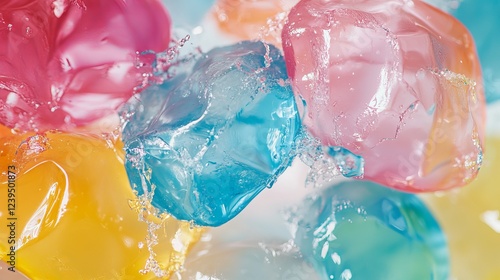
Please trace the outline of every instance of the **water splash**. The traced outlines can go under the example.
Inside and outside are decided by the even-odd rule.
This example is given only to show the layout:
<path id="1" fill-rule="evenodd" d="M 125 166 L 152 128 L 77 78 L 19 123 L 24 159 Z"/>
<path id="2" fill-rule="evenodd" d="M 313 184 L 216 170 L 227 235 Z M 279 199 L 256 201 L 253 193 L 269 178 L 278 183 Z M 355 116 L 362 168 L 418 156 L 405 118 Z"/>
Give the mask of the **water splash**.
<path id="1" fill-rule="evenodd" d="M 159 233 L 165 234 L 161 229 L 167 227 L 169 223 L 174 219 L 170 214 L 160 211 L 151 204 L 155 192 L 156 186 L 152 183 L 150 189 L 145 181 L 151 181 L 152 172 L 151 168 L 146 170 L 142 170 L 144 177 L 142 180 L 142 194 L 140 195 L 135 191 L 136 199 L 129 201 L 130 208 L 137 213 L 139 221 L 147 224 L 147 232 L 144 241 L 138 243 L 138 247 L 142 248 L 146 247 L 149 253 L 149 256 L 144 265 L 144 268 L 139 271 L 142 274 L 152 273 L 159 278 L 167 277 L 180 270 L 183 264 L 191 242 L 187 240 L 195 236 L 194 239 L 198 239 L 205 229 L 195 226 L 190 223 L 183 223 L 173 236 L 167 237 L 171 239 L 172 253 L 168 261 L 167 266 L 161 264 L 161 260 L 157 260 L 157 254 L 154 247 L 159 244 Z M 138 187 L 134 186 L 135 189 Z"/>
<path id="2" fill-rule="evenodd" d="M 159 216 L 157 210 L 151 205 L 152 193 L 146 193 L 139 196 L 134 200 L 128 202 L 132 210 L 136 211 L 138 215 L 138 220 L 147 224 L 147 233 L 144 242 L 138 242 L 138 247 L 143 248 L 145 244 L 150 255 L 146 261 L 144 268 L 139 271 L 142 274 L 146 274 L 150 272 L 154 273 L 155 276 L 160 278 L 165 277 L 170 273 L 169 269 L 171 265 L 166 269 L 162 267 L 156 258 L 157 254 L 155 253 L 154 248 L 158 243 L 158 236 L 157 232 L 169 217 L 166 213 L 160 216 L 160 222 L 156 222 L 151 218 Z"/>
<path id="3" fill-rule="evenodd" d="M 315 188 L 328 184 L 341 175 L 348 178 L 354 177 L 359 179 L 363 177 L 364 173 L 364 160 L 362 156 L 357 155 L 342 147 L 338 146 L 323 146 L 321 142 L 306 131 L 304 129 L 298 141 L 296 152 L 302 162 L 311 168 L 311 169 L 306 179 L 306 186 Z"/>
<path id="4" fill-rule="evenodd" d="M 144 71 L 145 73 L 142 78 L 142 82 L 134 89 L 134 93 L 138 93 L 152 85 L 162 84 L 163 82 L 176 76 L 180 72 L 184 72 L 187 67 L 192 66 L 191 62 L 193 62 L 202 55 L 201 49 L 188 43 L 191 39 L 191 35 L 184 33 L 180 30 L 174 30 L 173 38 L 170 42 L 169 48 L 162 52 L 146 51 L 136 53 L 136 68 L 140 69 L 143 68 L 152 70 L 150 71 Z"/>
<path id="5" fill-rule="evenodd" d="M 266 25 L 261 27 L 258 36 L 259 40 L 271 42 L 280 46 L 282 42 L 281 36 L 281 32 L 286 21 L 287 16 L 289 11 L 288 10 L 279 13 L 274 16 L 267 19 Z"/>

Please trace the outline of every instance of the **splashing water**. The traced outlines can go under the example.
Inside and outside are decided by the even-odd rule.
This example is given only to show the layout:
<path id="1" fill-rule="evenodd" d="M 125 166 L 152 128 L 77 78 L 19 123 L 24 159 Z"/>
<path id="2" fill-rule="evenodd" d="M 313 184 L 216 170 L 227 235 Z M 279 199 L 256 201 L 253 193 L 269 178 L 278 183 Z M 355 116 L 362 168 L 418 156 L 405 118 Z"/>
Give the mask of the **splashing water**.
<path id="1" fill-rule="evenodd" d="M 136 199 L 129 201 L 130 208 L 136 212 L 139 221 L 147 225 L 147 232 L 144 241 L 137 244 L 140 249 L 146 247 L 149 254 L 149 256 L 145 263 L 143 268 L 139 272 L 144 275 L 151 272 L 158 278 L 166 277 L 178 271 L 183 263 L 189 246 L 184 245 L 183 233 L 187 228 L 199 237 L 203 231 L 203 229 L 186 224 L 182 225 L 172 238 L 172 254 L 169 259 L 169 262 L 167 266 L 162 265 L 160 260 L 157 259 L 157 254 L 154 247 L 159 244 L 159 234 L 163 233 L 160 230 L 164 227 L 168 226 L 168 222 L 174 219 L 168 214 L 159 212 L 151 203 L 155 188 L 154 185 L 149 193 L 144 183 L 143 190 L 145 191 L 142 195 L 138 195 Z"/>
<path id="2" fill-rule="evenodd" d="M 354 177 L 359 179 L 363 177 L 364 173 L 364 160 L 361 156 L 357 155 L 342 147 L 338 146 L 322 146 L 321 142 L 308 133 L 307 131 L 303 130 L 299 139 L 295 153 L 298 155 L 301 161 L 311 168 L 306 179 L 306 186 L 315 188 L 320 187 L 329 183 L 341 175 L 348 178 Z"/>

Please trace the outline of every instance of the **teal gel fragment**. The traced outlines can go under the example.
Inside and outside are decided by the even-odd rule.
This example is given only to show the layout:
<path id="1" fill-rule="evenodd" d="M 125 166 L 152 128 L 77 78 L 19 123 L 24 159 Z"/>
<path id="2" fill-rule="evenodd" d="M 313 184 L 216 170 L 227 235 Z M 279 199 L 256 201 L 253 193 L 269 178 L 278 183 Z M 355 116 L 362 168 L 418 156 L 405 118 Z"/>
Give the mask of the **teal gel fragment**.
<path id="1" fill-rule="evenodd" d="M 449 276 L 449 258 L 446 240 L 437 222 L 420 199 L 412 194 L 399 192 L 370 182 L 352 181 L 341 183 L 325 189 L 320 194 L 305 201 L 292 220 L 297 225 L 296 242 L 303 253 L 326 279 L 357 279 L 412 280 L 447 280 Z"/>

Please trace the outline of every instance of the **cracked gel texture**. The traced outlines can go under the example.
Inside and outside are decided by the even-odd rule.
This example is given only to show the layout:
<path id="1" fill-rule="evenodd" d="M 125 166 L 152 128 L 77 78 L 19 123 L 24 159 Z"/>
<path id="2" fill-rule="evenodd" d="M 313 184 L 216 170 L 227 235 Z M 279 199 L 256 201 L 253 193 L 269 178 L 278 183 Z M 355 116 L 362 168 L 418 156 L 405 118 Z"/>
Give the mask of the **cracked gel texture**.
<path id="1" fill-rule="evenodd" d="M 481 73 L 473 39 L 464 26 L 451 16 L 420 1 L 386 0 L 330 0 L 303 0 L 291 10 L 282 34 L 287 67 L 297 99 L 301 101 L 299 111 L 304 115 L 303 122 L 310 132 L 326 146 L 340 146 L 364 158 L 364 178 L 398 189 L 415 192 L 439 190 L 461 186 L 474 179 L 481 165 L 485 115 L 485 104 Z"/>
<path id="2" fill-rule="evenodd" d="M 126 122 L 123 134 L 127 156 L 126 168 L 132 185 L 140 193 L 152 193 L 154 206 L 182 220 L 191 220 L 200 225 L 216 226 L 225 223 L 237 214 L 263 189 L 270 186 L 291 162 L 293 145 L 298 133 L 300 124 L 291 88 L 288 84 L 284 61 L 279 51 L 275 47 L 259 42 L 244 42 L 231 46 L 213 49 L 198 60 L 192 69 L 158 86 L 153 86 L 140 95 L 139 100 L 128 109 L 135 114 Z"/>
<path id="3" fill-rule="evenodd" d="M 0 90 L 0 124 L 25 130 L 64 128 L 84 125 L 115 112 L 115 110 L 133 95 L 135 87 L 140 86 L 144 78 L 142 74 L 150 70 L 137 67 L 136 53 L 149 50 L 162 51 L 168 47 L 170 36 L 170 19 L 160 0 L 72 0 L 59 0 L 55 1 L 39 0 L 3 0 L 0 9 Z"/>
<path id="4" fill-rule="evenodd" d="M 120 143 L 111 144 L 105 140 L 88 136 L 53 133 L 34 135 L 10 135 L 10 130 L 0 126 L 0 170 L 6 171 L 8 165 L 15 165 L 17 175 L 15 191 L 16 199 L 16 254 L 17 260 L 16 269 L 32 279 L 159 279 L 158 274 L 166 277 L 180 266 L 192 243 L 196 242 L 200 233 L 199 229 L 192 229 L 189 223 L 176 221 L 173 217 L 159 219 L 151 215 L 143 216 L 150 224 L 139 221 L 139 213 L 132 206 L 137 199 L 130 188 L 123 162 L 123 152 Z M 7 244 L 9 231 L 1 229 L 0 234 L 0 259 L 7 261 L 11 244 Z M 156 225 L 157 244 L 151 247 L 155 255 L 152 259 L 147 245 L 148 230 L 151 225 Z M 0 198 L 7 203 L 7 176 L 2 172 L 0 179 Z M 8 214 L 6 204 L 0 206 L 0 222 L 6 226 Z M 146 274 L 140 273 L 148 264 L 151 272 Z"/>
<path id="5" fill-rule="evenodd" d="M 449 258 L 445 238 L 437 222 L 425 206 L 415 195 L 392 190 L 370 182 L 352 181 L 337 184 L 306 200 L 294 216 L 296 227 L 296 243 L 304 254 L 317 268 L 324 279 L 373 279 L 396 280 L 402 279 L 415 280 L 428 279 L 445 280 L 449 278 Z"/>

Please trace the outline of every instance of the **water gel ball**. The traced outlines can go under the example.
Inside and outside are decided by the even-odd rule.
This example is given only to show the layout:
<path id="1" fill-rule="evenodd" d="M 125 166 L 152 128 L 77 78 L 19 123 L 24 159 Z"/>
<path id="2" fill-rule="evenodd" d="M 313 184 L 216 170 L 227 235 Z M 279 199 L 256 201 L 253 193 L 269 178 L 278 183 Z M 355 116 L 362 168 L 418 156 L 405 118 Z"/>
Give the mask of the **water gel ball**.
<path id="1" fill-rule="evenodd" d="M 126 167 L 132 185 L 140 193 L 152 193 L 152 204 L 182 220 L 188 220 L 200 225 L 216 226 L 225 223 L 237 214 L 264 188 L 272 186 L 276 179 L 291 164 L 294 142 L 301 126 L 291 88 L 288 83 L 284 61 L 278 49 L 265 43 L 248 41 L 225 47 L 213 49 L 198 60 L 192 69 L 160 85 L 153 86 L 138 96 L 138 100 L 127 111 L 134 114 L 125 124 L 123 135 L 127 157 Z"/>
<path id="2" fill-rule="evenodd" d="M 469 185 L 457 191 L 442 192 L 437 195 L 427 195 L 425 199 L 441 224 L 449 242 L 452 273 L 453 279 L 461 280 L 474 279 L 493 280 L 500 279 L 500 267 L 499 263 L 500 257 L 500 190 L 499 186 L 500 178 L 500 138 L 497 136 L 486 139 L 486 153 L 483 166 L 476 180 Z"/>
<path id="3" fill-rule="evenodd" d="M 130 187 L 123 163 L 124 155 L 121 142 L 113 143 L 87 135 L 52 133 L 29 135 L 9 135 L 8 129 L 0 127 L 0 200 L 0 221 L 3 227 L 15 217 L 15 244 L 9 243 L 9 231 L 0 229 L 0 260 L 10 262 L 11 246 L 15 245 L 16 269 L 32 279 L 163 279 L 179 268 L 192 244 L 200 237 L 200 229 L 193 228 L 189 223 L 177 221 L 172 217 L 166 217 L 161 220 L 151 215 L 144 215 L 135 205 L 140 204 Z M 7 207 L 8 193 L 15 193 L 15 209 L 12 213 Z M 12 177 L 7 176 L 7 170 Z"/>
<path id="4" fill-rule="evenodd" d="M 296 242 L 304 255 L 313 263 L 326 279 L 350 279 L 419 280 L 426 279 L 447 280 L 449 275 L 449 259 L 445 238 L 438 224 L 426 207 L 415 195 L 395 191 L 370 182 L 352 181 L 338 184 L 324 190 L 316 196 L 306 201 L 295 216 L 296 234 Z"/>
<path id="5" fill-rule="evenodd" d="M 414 192 L 441 190 L 462 186 L 474 179 L 481 165 L 485 115 L 485 104 L 480 66 L 472 37 L 463 25 L 451 16 L 421 1 L 389 0 L 302 0 L 289 12 L 288 21 L 283 30 L 283 46 L 288 71 L 298 103 L 304 124 L 313 135 L 321 141 L 324 146 L 342 147 L 364 158 L 364 178 L 393 188 Z"/>
<path id="6" fill-rule="evenodd" d="M 152 70 L 138 67 L 136 53 L 149 50 L 162 51 L 168 47 L 170 39 L 170 18 L 159 0 L 79 0 L 75 1 L 63 0 L 56 1 L 38 0 L 3 0 L 0 9 L 0 91 L 0 124 L 25 130 L 67 129 L 88 124 L 93 121 L 113 113 L 134 94 L 134 88 L 140 86 L 143 80 L 143 74 Z"/>

